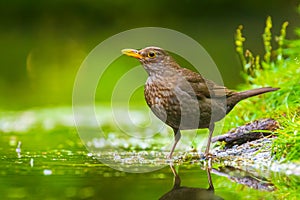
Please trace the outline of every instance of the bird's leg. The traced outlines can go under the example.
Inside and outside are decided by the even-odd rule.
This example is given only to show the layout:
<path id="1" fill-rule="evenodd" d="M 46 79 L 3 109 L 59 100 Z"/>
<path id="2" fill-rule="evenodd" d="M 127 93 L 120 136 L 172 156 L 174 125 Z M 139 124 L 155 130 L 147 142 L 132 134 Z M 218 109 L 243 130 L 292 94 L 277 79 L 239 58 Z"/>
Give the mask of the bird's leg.
<path id="1" fill-rule="evenodd" d="M 211 156 L 209 152 L 210 148 L 211 141 L 214 130 L 215 125 L 213 124 L 215 123 L 211 123 L 209 127 L 209 135 L 207 143 L 207 146 L 205 151 L 205 155 L 206 159 L 212 158 L 211 157 Z"/>
<path id="2" fill-rule="evenodd" d="M 174 143 L 171 149 L 170 153 L 168 157 L 170 160 L 172 157 L 172 155 L 174 151 L 177 144 L 181 137 L 181 134 L 179 129 L 173 129 L 174 133 Z"/>

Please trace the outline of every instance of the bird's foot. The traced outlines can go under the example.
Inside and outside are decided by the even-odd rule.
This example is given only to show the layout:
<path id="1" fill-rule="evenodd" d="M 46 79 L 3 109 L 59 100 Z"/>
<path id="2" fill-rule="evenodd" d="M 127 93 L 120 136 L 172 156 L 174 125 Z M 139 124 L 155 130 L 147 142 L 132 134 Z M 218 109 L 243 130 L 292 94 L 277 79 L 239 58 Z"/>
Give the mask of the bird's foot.
<path id="1" fill-rule="evenodd" d="M 207 169 L 212 169 L 212 161 L 215 156 L 215 155 L 208 153 L 210 154 L 203 154 L 200 159 L 204 164 L 205 166 L 206 164 Z"/>
<path id="2" fill-rule="evenodd" d="M 211 159 L 215 156 L 213 154 L 209 153 L 204 155 L 206 159 L 207 160 Z"/>
<path id="3" fill-rule="evenodd" d="M 171 160 L 172 158 L 172 154 L 174 153 L 171 153 L 167 155 L 166 158 L 167 159 Z"/>
<path id="4" fill-rule="evenodd" d="M 202 154 L 201 158 L 199 159 L 204 160 L 206 160 L 204 161 L 210 160 L 216 156 L 214 155 L 209 153 L 207 154 Z"/>
<path id="5" fill-rule="evenodd" d="M 173 153 L 168 153 L 170 154 L 165 155 L 165 161 L 170 164 L 171 163 L 175 162 L 174 161 L 174 158 L 172 154 Z"/>

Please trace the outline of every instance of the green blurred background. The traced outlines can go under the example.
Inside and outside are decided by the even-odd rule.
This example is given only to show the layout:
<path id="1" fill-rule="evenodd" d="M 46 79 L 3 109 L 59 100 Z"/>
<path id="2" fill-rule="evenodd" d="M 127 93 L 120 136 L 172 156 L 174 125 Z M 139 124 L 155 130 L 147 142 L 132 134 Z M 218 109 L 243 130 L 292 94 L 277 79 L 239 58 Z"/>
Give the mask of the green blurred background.
<path id="1" fill-rule="evenodd" d="M 196 40 L 205 48 L 215 61 L 223 77 L 225 85 L 231 88 L 235 88 L 237 84 L 242 82 L 240 75 L 241 66 L 234 49 L 234 36 L 235 30 L 240 24 L 244 24 L 244 34 L 247 39 L 245 45 L 256 53 L 263 53 L 261 38 L 265 20 L 268 15 L 272 16 L 274 26 L 272 32 L 278 35 L 282 22 L 289 21 L 288 38 L 294 38 L 293 30 L 295 26 L 299 26 L 299 17 L 296 12 L 297 0 L 268 0 L 262 1 L 246 0 L 242 1 L 228 0 L 184 0 L 180 1 L 168 0 L 137 1 L 119 0 L 79 0 L 75 1 L 67 0 L 38 1 L 28 0 L 0 1 L 0 53 L 1 57 L 0 74 L 0 109 L 11 110 L 37 107 L 71 105 L 73 84 L 78 69 L 88 53 L 102 41 L 111 36 L 125 30 L 140 27 L 153 26 L 173 29 L 188 35 Z M 109 101 L 111 86 L 109 81 L 106 81 L 107 89 L 101 97 L 101 101 Z M 125 69 L 121 66 L 113 69 L 120 71 L 110 75 L 119 74 Z M 143 101 L 142 90 L 140 95 L 136 95 L 136 101 Z"/>

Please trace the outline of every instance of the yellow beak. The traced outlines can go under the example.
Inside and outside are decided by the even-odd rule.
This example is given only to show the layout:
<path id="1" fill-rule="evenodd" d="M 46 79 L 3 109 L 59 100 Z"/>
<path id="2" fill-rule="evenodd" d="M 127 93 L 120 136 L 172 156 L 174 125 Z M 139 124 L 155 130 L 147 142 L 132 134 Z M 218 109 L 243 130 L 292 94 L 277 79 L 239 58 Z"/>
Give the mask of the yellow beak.
<path id="1" fill-rule="evenodd" d="M 128 56 L 129 56 L 139 59 L 143 58 L 143 56 L 139 54 L 138 55 L 138 50 L 132 49 L 123 49 L 122 52 L 124 54 Z"/>

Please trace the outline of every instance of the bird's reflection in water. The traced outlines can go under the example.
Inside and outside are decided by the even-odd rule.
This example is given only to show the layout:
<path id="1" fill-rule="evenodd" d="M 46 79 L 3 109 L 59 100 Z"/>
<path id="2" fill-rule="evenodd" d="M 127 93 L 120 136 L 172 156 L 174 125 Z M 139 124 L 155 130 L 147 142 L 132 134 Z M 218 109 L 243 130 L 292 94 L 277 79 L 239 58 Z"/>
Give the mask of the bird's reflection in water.
<path id="1" fill-rule="evenodd" d="M 173 165 L 170 165 L 172 171 L 174 175 L 174 185 L 172 189 L 161 197 L 160 200 L 220 200 L 224 199 L 214 194 L 214 188 L 211 177 L 210 170 L 208 167 L 206 171 L 207 171 L 208 181 L 209 186 L 206 190 L 206 188 L 198 188 L 181 186 L 181 180 L 179 176 L 175 170 Z"/>

